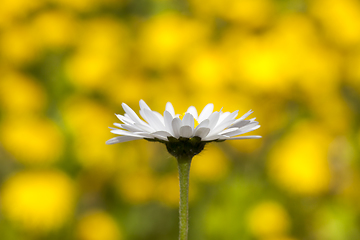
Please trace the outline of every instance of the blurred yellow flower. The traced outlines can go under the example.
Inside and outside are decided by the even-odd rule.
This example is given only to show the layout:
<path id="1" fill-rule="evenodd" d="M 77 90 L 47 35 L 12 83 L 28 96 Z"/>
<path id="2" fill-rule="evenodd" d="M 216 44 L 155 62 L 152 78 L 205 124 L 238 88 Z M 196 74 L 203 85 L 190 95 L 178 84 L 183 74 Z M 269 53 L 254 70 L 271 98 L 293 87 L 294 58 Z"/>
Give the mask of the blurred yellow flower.
<path id="1" fill-rule="evenodd" d="M 309 122 L 309 123 L 304 122 L 298 124 L 290 134 L 278 142 L 270 153 L 268 161 L 268 170 L 271 177 L 281 186 L 291 192 L 306 195 L 317 195 L 325 192 L 329 190 L 332 177 L 328 157 L 329 145 L 333 138 L 318 124 Z"/>
<path id="2" fill-rule="evenodd" d="M 33 28 L 34 33 L 37 37 L 37 41 L 41 43 L 46 46 L 55 47 L 63 47 L 67 46 L 74 41 L 75 33 L 77 24 L 69 13 L 56 10 L 44 12 L 36 16 L 31 26 L 29 27 Z"/>
<path id="3" fill-rule="evenodd" d="M 54 3 L 57 5 L 75 10 L 82 12 L 90 11 L 105 5 L 111 5 L 115 6 L 120 4 L 124 2 L 123 0 L 78 0 L 74 1 L 70 0 L 48 0 L 46 1 Z"/>
<path id="4" fill-rule="evenodd" d="M 266 237 L 274 237 L 274 239 L 283 239 L 281 238 L 275 238 L 277 237 L 284 236 L 288 231 L 290 227 L 290 220 L 288 215 L 285 209 L 279 203 L 271 201 L 266 201 L 260 203 L 252 208 L 248 214 L 247 222 L 249 229 L 253 235 L 262 239 Z"/>
<path id="5" fill-rule="evenodd" d="M 267 37 L 276 46 L 278 51 L 282 54 L 285 59 L 284 65 L 282 70 L 285 75 L 288 83 L 286 87 L 293 87 L 292 84 L 296 87 L 300 87 L 304 91 L 316 95 L 320 92 L 325 91 L 331 91 L 337 87 L 338 80 L 340 76 L 340 60 L 339 55 L 332 49 L 324 45 L 319 36 L 315 24 L 304 14 L 287 13 L 280 17 L 277 23 Z"/>
<path id="6" fill-rule="evenodd" d="M 122 236 L 121 231 L 118 226 L 118 224 L 112 216 L 105 212 L 101 210 L 92 210 L 81 217 L 77 225 L 76 230 L 76 239 L 83 240 L 119 240 L 123 239 Z"/>
<path id="7" fill-rule="evenodd" d="M 58 229 L 64 224 L 71 215 L 73 210 L 75 197 L 72 182 L 64 173 L 56 170 L 45 170 L 41 171 L 24 171 L 16 173 L 7 179 L 1 189 L 2 201 L 1 207 L 5 216 L 15 223 L 28 230 L 38 232 L 45 232 Z"/>
<path id="8" fill-rule="evenodd" d="M 16 72 L 5 72 L 0 77 L 0 107 L 7 112 L 13 114 L 22 115 L 32 113 L 37 113 L 44 110 L 47 104 L 47 97 L 44 88 L 34 79 L 29 76 Z"/>
<path id="9" fill-rule="evenodd" d="M 74 149 L 77 159 L 84 167 L 106 171 L 106 172 L 114 170 L 114 166 L 116 162 L 115 149 L 106 148 L 105 142 L 111 135 L 107 131 L 103 131 L 104 126 L 110 126 L 113 121 L 111 112 L 99 103 L 89 99 L 75 96 L 64 102 L 61 109 L 65 122 L 74 138 Z M 89 135 L 89 129 L 91 129 L 91 134 Z"/>
<path id="10" fill-rule="evenodd" d="M 155 180 L 155 176 L 147 169 L 143 169 L 132 173 L 123 174 L 116 179 L 116 189 L 122 198 L 128 202 L 134 204 L 139 204 L 147 202 L 153 199 L 154 195 L 155 186 L 156 186 Z"/>
<path id="11" fill-rule="evenodd" d="M 5 149 L 17 160 L 23 163 L 33 165 L 39 165 L 52 163 L 59 159 L 63 151 L 64 145 L 64 141 L 63 136 L 56 124 L 49 119 L 32 117 L 24 118 L 26 117 L 16 118 L 8 118 L 3 121 L 1 125 L 0 138 Z"/>
<path id="12" fill-rule="evenodd" d="M 131 104 L 138 104 L 139 99 L 146 99 L 154 95 L 148 91 L 151 86 L 148 86 L 151 84 L 149 80 L 141 76 L 126 76 L 118 75 L 113 77 L 104 83 L 103 88 L 106 97 L 114 104 L 120 108 L 121 104 L 124 102 Z"/>
<path id="13" fill-rule="evenodd" d="M 268 91 L 284 92 L 289 88 L 289 84 L 286 73 L 284 70 L 289 63 L 284 52 L 283 52 L 278 44 L 274 40 L 267 37 L 248 36 L 236 45 L 226 50 L 230 53 L 233 60 L 233 68 L 239 81 L 238 82 L 239 87 L 250 87 L 257 90 Z"/>
<path id="14" fill-rule="evenodd" d="M 113 122 L 113 118 L 111 112 L 99 103 L 91 99 L 78 96 L 74 96 L 67 99 L 63 104 L 61 110 L 65 121 L 67 125 L 74 135 L 79 137 L 86 138 L 98 139 L 99 143 L 104 140 L 106 141 L 108 136 L 112 136 L 107 131 L 103 131 L 103 125 L 107 126 Z M 92 134 L 90 136 L 88 133 L 88 129 L 91 129 Z"/>
<path id="15" fill-rule="evenodd" d="M 345 47 L 351 47 L 360 42 L 360 25 L 358 24 L 360 21 L 360 3 L 356 0 L 315 0 L 310 2 L 310 11 L 313 15 L 319 19 L 323 27 L 326 34 L 329 38 L 329 40 L 341 45 Z"/>
<path id="16" fill-rule="evenodd" d="M 2 57 L 8 62 L 16 65 L 20 65 L 28 63 L 32 61 L 39 56 L 39 43 L 36 41 L 34 33 L 26 26 L 13 26 L 10 28 L 6 28 L 2 33 L 0 37 L 0 52 L 2 53 Z"/>
<path id="17" fill-rule="evenodd" d="M 162 69 L 170 66 L 179 61 L 186 53 L 191 52 L 194 47 L 203 45 L 207 35 L 207 28 L 194 20 L 192 20 L 176 13 L 166 13 L 158 15 L 147 21 L 145 23 L 141 31 L 138 45 L 142 59 L 146 65 Z"/>
<path id="18" fill-rule="evenodd" d="M 229 170 L 229 160 L 225 153 L 214 144 L 206 147 L 203 152 L 202 152 L 192 161 L 191 172 L 192 177 L 201 181 L 207 182 L 211 182 L 220 180 L 226 175 Z"/>
<path id="19" fill-rule="evenodd" d="M 157 186 L 157 196 L 160 202 L 164 203 L 169 206 L 174 207 L 178 207 L 179 203 L 179 180 L 178 173 L 173 173 L 175 174 L 170 174 L 166 176 L 161 177 L 158 181 Z M 191 187 L 194 184 L 190 184 Z"/>
<path id="20" fill-rule="evenodd" d="M 348 60 L 347 58 L 345 69 L 346 73 L 346 77 L 349 81 L 352 87 L 356 87 L 355 88 L 359 94 L 360 92 L 360 67 L 359 69 L 360 63 L 360 49 L 358 48 L 354 49 L 353 49 L 351 53 L 349 53 Z"/>
<path id="21" fill-rule="evenodd" d="M 210 0 L 205 4 L 200 0 L 189 0 L 190 4 L 193 8 L 197 14 L 201 15 L 210 16 L 219 16 L 227 20 L 242 23 L 247 27 L 260 27 L 264 25 L 269 23 L 274 10 L 274 3 L 270 0 Z"/>
<path id="22" fill-rule="evenodd" d="M 179 180 L 178 173 L 174 172 L 161 177 L 158 180 L 156 188 L 156 198 L 161 202 L 165 204 L 170 207 L 178 207 L 179 205 Z M 189 188 L 189 200 L 190 204 L 196 197 L 196 192 L 197 194 L 195 183 L 191 182 L 190 181 Z"/>
<path id="23" fill-rule="evenodd" d="M 90 52 L 88 53 L 80 53 L 75 55 L 68 60 L 66 67 L 66 71 L 70 79 L 70 81 L 80 88 L 86 88 L 94 89 L 100 86 L 103 80 L 109 78 L 111 75 L 111 73 L 114 69 L 114 65 L 115 59 L 105 56 L 101 54 L 95 54 Z"/>
<path id="24" fill-rule="evenodd" d="M 183 66 L 184 71 L 186 75 L 185 79 L 187 80 L 192 87 L 202 88 L 209 89 L 217 89 L 227 81 L 231 76 L 228 67 L 229 66 L 228 59 L 223 56 L 219 50 L 216 50 L 215 46 L 210 46 L 201 49 L 197 49 L 190 54 L 184 59 Z"/>
<path id="25" fill-rule="evenodd" d="M 313 115 L 317 117 L 322 123 L 323 127 L 327 129 L 330 132 L 335 134 L 342 135 L 351 129 L 351 123 L 350 123 L 353 118 L 353 113 L 347 104 L 347 102 L 342 98 L 341 93 L 337 92 L 329 93 L 321 93 L 320 91 L 315 96 L 315 94 L 307 98 L 305 102 L 309 103 L 309 108 L 313 111 Z"/>
<path id="26" fill-rule="evenodd" d="M 272 15 L 274 10 L 274 4 L 272 0 L 227 0 L 223 1 L 219 0 L 212 0 L 212 2 L 217 2 L 218 7 L 213 9 L 218 12 L 220 16 L 228 20 L 243 23 L 249 27 L 259 27 L 264 25 L 269 24 Z"/>
<path id="27" fill-rule="evenodd" d="M 283 236 L 278 236 L 274 237 L 270 237 L 262 238 L 259 240 L 298 240 L 296 239 L 291 237 Z"/>
<path id="28" fill-rule="evenodd" d="M 110 78 L 117 72 L 124 68 L 123 64 L 128 48 L 128 41 L 127 30 L 120 22 L 110 18 L 101 18 L 82 23 L 81 31 L 79 33 L 75 54 L 68 59 L 65 65 L 65 70 L 71 82 L 76 86 L 82 89 L 91 88 L 89 89 L 97 88 L 103 84 L 104 80 Z"/>
<path id="29" fill-rule="evenodd" d="M 0 26 L 6 26 L 6 27 L 12 24 L 12 23 L 20 18 L 25 18 L 28 14 L 42 6 L 44 2 L 42 1 L 38 1 L 18 0 L 1 0 L 0 5 Z"/>

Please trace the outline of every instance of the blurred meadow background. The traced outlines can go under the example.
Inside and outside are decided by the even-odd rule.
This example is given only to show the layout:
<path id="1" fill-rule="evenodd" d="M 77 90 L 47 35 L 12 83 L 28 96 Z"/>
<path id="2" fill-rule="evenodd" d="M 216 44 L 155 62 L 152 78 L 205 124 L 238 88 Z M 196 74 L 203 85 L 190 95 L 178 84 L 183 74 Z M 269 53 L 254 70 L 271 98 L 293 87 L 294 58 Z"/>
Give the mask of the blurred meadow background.
<path id="1" fill-rule="evenodd" d="M 162 113 L 168 100 L 172 102 L 177 113 L 183 113 L 192 104 L 200 111 L 207 103 L 214 102 L 216 110 L 233 111 L 240 109 L 240 116 L 252 108 L 262 127 L 253 133 L 263 135 L 262 139 L 212 143 L 192 162 L 190 190 L 190 240 L 345 240 L 360 239 L 360 35 L 360 1 L 355 0 L 123 0 L 0 0 L 0 240 L 163 240 L 178 239 L 178 181 L 176 160 L 169 155 L 163 145 L 142 140 L 108 146 L 104 142 L 114 136 L 107 127 L 118 121 L 113 113 L 123 113 L 120 103 L 125 102 L 138 113 L 138 100 L 143 99 L 155 110 Z"/>

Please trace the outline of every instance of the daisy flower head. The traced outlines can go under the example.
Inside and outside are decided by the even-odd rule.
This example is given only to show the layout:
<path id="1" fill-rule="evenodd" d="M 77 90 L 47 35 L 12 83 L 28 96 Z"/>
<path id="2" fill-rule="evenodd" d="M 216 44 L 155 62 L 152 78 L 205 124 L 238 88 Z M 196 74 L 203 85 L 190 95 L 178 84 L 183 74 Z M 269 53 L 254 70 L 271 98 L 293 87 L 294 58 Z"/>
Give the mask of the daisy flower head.
<path id="1" fill-rule="evenodd" d="M 251 109 L 237 120 L 238 110 L 233 112 L 213 111 L 215 106 L 211 103 L 206 105 L 199 115 L 194 106 L 190 106 L 181 119 L 179 114 L 175 114 L 172 104 L 168 101 L 163 115 L 153 110 L 142 100 L 139 101 L 141 119 L 126 103 L 121 103 L 125 113 L 124 115 L 116 114 L 117 118 L 123 123 L 113 123 L 117 128 L 110 127 L 112 133 L 120 135 L 107 141 L 106 144 L 112 144 L 142 139 L 164 143 L 171 154 L 177 157 L 181 155 L 191 155 L 193 156 L 202 151 L 206 143 L 217 141 L 262 138 L 257 135 L 247 136 L 239 136 L 261 127 L 255 118 L 244 120 L 252 113 Z"/>

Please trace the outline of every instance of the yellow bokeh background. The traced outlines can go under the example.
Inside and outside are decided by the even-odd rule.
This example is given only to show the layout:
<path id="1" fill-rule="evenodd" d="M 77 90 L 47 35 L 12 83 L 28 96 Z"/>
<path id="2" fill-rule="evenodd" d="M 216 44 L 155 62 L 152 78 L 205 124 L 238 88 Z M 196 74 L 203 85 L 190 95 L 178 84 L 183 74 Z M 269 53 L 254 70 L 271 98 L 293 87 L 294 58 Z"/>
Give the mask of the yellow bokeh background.
<path id="1" fill-rule="evenodd" d="M 263 139 L 230 141 L 209 144 L 192 162 L 190 182 L 190 239 L 206 240 L 239 239 L 246 240 L 359 239 L 360 195 L 358 189 L 360 182 L 360 69 L 360 0 L 210 0 L 205 2 L 198 0 L 75 0 L 0 0 L 0 240 L 24 239 L 115 240 L 168 240 L 177 238 L 179 189 L 176 161 L 167 152 L 163 145 L 142 140 L 107 146 L 104 142 L 113 137 L 108 128 L 118 121 L 114 113 L 124 113 L 120 105 L 124 102 L 138 113 L 141 98 L 154 110 L 163 113 L 167 101 L 172 102 L 178 114 L 183 114 L 191 104 L 200 111 L 208 103 L 214 103 L 216 110 L 231 111 L 239 110 L 240 116 L 251 109 L 262 127 L 255 132 Z"/>

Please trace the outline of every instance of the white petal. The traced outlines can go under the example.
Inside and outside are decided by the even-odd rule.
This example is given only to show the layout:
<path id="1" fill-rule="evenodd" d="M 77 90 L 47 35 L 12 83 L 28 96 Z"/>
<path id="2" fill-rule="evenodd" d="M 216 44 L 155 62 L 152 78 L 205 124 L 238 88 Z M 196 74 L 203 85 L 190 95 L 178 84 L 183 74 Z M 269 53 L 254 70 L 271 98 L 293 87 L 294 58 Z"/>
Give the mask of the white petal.
<path id="1" fill-rule="evenodd" d="M 235 121 L 234 119 L 236 116 L 238 111 L 236 111 L 232 113 L 227 115 L 228 116 L 224 118 L 222 122 L 220 122 L 220 117 L 218 123 L 215 128 L 211 130 L 211 134 L 217 134 L 226 128 L 227 128 Z"/>
<path id="2" fill-rule="evenodd" d="M 258 123 L 252 123 L 248 124 L 248 125 L 238 129 L 237 131 L 232 132 L 224 134 L 223 135 L 231 137 L 234 136 L 240 135 L 257 129 L 261 126 L 256 124 Z"/>
<path id="3" fill-rule="evenodd" d="M 158 117 L 157 117 L 153 111 L 147 109 L 143 109 L 143 112 L 145 117 L 147 121 L 150 125 L 152 127 L 156 130 L 158 131 L 165 130 L 165 127 Z"/>
<path id="4" fill-rule="evenodd" d="M 165 137 L 172 136 L 169 132 L 165 131 L 158 131 L 151 134 L 163 136 Z"/>
<path id="5" fill-rule="evenodd" d="M 231 127 L 236 127 L 240 128 L 249 124 L 250 123 L 252 122 L 248 120 L 244 120 L 240 121 L 236 120 L 232 125 Z"/>
<path id="6" fill-rule="evenodd" d="M 147 121 L 146 117 L 144 113 L 144 111 L 145 110 L 141 109 L 139 111 L 141 117 L 146 121 Z"/>
<path id="7" fill-rule="evenodd" d="M 123 128 L 122 125 L 129 125 L 127 124 L 113 123 L 113 125 L 119 128 Z M 131 125 L 133 124 L 128 124 Z"/>
<path id="8" fill-rule="evenodd" d="M 135 134 L 137 133 L 127 131 L 120 129 L 116 129 L 109 131 L 115 134 L 127 136 L 133 136 L 135 137 L 140 135 Z"/>
<path id="9" fill-rule="evenodd" d="M 184 126 L 186 125 L 191 127 L 193 130 L 194 126 L 194 118 L 192 114 L 190 113 L 186 113 L 182 120 Z"/>
<path id="10" fill-rule="evenodd" d="M 149 125 L 148 124 L 134 123 L 134 126 L 144 131 L 145 132 L 146 132 L 150 133 L 155 131 L 155 129 Z"/>
<path id="11" fill-rule="evenodd" d="M 196 129 L 196 130 L 194 134 L 194 136 L 197 136 L 201 138 L 202 139 L 206 137 L 210 131 L 210 129 L 205 127 L 203 127 Z"/>
<path id="12" fill-rule="evenodd" d="M 166 130 L 173 135 L 174 133 L 172 127 L 172 122 L 173 118 L 171 114 L 166 110 L 164 112 L 164 122 Z"/>
<path id="13" fill-rule="evenodd" d="M 215 127 L 218 121 L 220 114 L 219 112 L 216 112 L 212 113 L 208 119 L 209 119 L 209 126 L 208 126 L 210 129 L 211 130 Z"/>
<path id="14" fill-rule="evenodd" d="M 227 117 L 230 115 L 230 112 L 223 112 L 225 113 L 221 113 L 219 118 L 219 122 L 221 122 Z"/>
<path id="15" fill-rule="evenodd" d="M 118 119 L 124 123 L 131 124 L 132 124 L 135 122 L 129 118 L 119 114 L 115 114 Z"/>
<path id="16" fill-rule="evenodd" d="M 227 113 L 222 114 L 219 119 L 219 124 L 223 122 L 227 122 L 231 120 L 234 120 L 238 114 L 238 110 L 235 111 L 231 113 L 225 114 Z"/>
<path id="17" fill-rule="evenodd" d="M 122 102 L 122 106 L 124 110 L 129 117 L 129 118 L 135 122 L 143 122 L 138 116 L 127 104 L 123 103 Z"/>
<path id="18" fill-rule="evenodd" d="M 204 120 L 208 118 L 211 114 L 213 112 L 214 106 L 211 102 L 210 104 L 207 104 L 204 108 L 200 114 L 198 118 L 198 122 L 200 123 Z"/>
<path id="19" fill-rule="evenodd" d="M 187 110 L 187 113 L 190 113 L 196 120 L 198 118 L 198 114 L 196 108 L 194 106 L 190 106 Z"/>
<path id="20" fill-rule="evenodd" d="M 170 136 L 171 136 L 171 134 L 165 131 L 158 131 L 151 134 L 151 135 L 162 140 L 168 141 L 167 137 Z"/>
<path id="21" fill-rule="evenodd" d="M 209 123 L 209 119 L 206 119 L 200 123 L 195 129 L 195 130 L 199 128 L 206 127 L 208 127 Z"/>
<path id="22" fill-rule="evenodd" d="M 161 122 L 164 126 L 164 117 L 159 113 L 155 111 L 152 111 L 158 118 Z"/>
<path id="23" fill-rule="evenodd" d="M 248 117 L 251 113 L 253 113 L 252 109 L 251 111 L 250 109 L 248 112 L 234 122 L 234 124 L 236 124 L 241 121 Z"/>
<path id="24" fill-rule="evenodd" d="M 239 128 L 235 127 L 234 128 L 232 127 L 227 129 L 226 129 L 220 132 L 219 134 L 222 135 L 227 135 L 229 133 L 234 132 L 239 130 Z"/>
<path id="25" fill-rule="evenodd" d="M 186 138 L 190 138 L 192 136 L 193 130 L 190 126 L 186 125 L 187 126 L 183 126 L 181 127 L 179 133 L 180 131 L 180 136 Z"/>
<path id="26" fill-rule="evenodd" d="M 106 144 L 109 145 L 119 143 L 135 140 L 142 139 L 144 138 L 140 136 L 137 137 L 131 136 L 118 136 L 120 137 L 115 137 L 106 141 Z"/>
<path id="27" fill-rule="evenodd" d="M 248 136 L 234 137 L 228 139 L 228 140 L 232 140 L 245 139 L 258 139 L 263 137 L 258 135 L 254 135 L 252 136 Z"/>
<path id="28" fill-rule="evenodd" d="M 167 111 L 171 114 L 173 118 L 175 117 L 175 113 L 173 105 L 172 106 L 171 102 L 167 102 L 166 105 L 166 111 Z"/>
<path id="29" fill-rule="evenodd" d="M 172 127 L 174 135 L 175 138 L 179 138 L 180 136 L 180 129 L 182 126 L 182 121 L 178 118 L 174 118 L 172 121 Z"/>
<path id="30" fill-rule="evenodd" d="M 140 132 L 143 130 L 134 125 L 120 124 L 121 129 L 122 128 L 127 130 L 131 132 L 139 132 L 140 130 Z M 118 125 L 116 125 L 116 126 L 120 127 Z M 115 125 L 115 123 L 113 124 Z"/>
<path id="31" fill-rule="evenodd" d="M 229 137 L 221 135 L 209 135 L 202 139 L 204 141 L 222 140 L 229 139 Z"/>
<path id="32" fill-rule="evenodd" d="M 139 102 L 140 108 L 141 109 L 146 109 L 151 110 L 149 106 L 145 103 L 145 101 L 141 99 Z"/>

